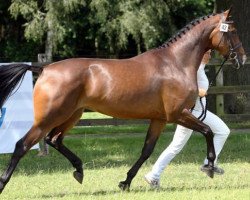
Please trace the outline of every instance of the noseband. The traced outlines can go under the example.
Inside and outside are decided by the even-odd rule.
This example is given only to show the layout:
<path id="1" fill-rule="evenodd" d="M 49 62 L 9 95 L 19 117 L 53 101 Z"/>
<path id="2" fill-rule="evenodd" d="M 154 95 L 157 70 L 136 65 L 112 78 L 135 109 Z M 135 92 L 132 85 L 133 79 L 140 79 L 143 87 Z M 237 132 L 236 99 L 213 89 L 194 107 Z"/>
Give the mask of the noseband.
<path id="1" fill-rule="evenodd" d="M 227 35 L 230 47 L 229 51 L 228 56 L 227 56 L 229 60 L 236 60 L 234 61 L 239 62 L 239 58 L 237 53 L 236 50 L 241 47 L 242 47 L 242 43 L 240 42 L 234 46 L 232 36 L 234 34 L 236 34 L 236 31 L 231 31 L 226 33 Z M 241 67 L 239 66 L 237 67 L 235 68 L 238 69 Z"/>
<path id="2" fill-rule="evenodd" d="M 230 47 L 229 50 L 228 54 L 225 56 L 225 60 L 224 63 L 228 60 L 235 60 L 238 64 L 239 62 L 239 57 L 236 51 L 236 50 L 242 46 L 242 43 L 240 42 L 237 44 L 235 46 L 232 38 L 234 34 L 238 34 L 237 33 L 236 31 L 223 31 L 222 34 L 222 36 L 218 45 L 217 46 L 218 48 L 220 44 L 224 35 L 224 33 L 226 37 Z M 235 22 L 231 21 L 226 21 L 222 23 L 226 24 L 232 24 Z M 234 68 L 239 69 L 240 67 L 239 65 L 238 67 L 234 67 Z"/>

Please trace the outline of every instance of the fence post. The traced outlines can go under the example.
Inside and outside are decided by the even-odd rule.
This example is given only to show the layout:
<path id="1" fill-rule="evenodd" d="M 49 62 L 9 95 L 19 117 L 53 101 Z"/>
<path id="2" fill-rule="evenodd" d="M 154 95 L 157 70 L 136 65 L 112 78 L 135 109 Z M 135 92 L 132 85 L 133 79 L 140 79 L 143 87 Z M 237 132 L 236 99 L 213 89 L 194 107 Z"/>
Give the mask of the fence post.
<path id="1" fill-rule="evenodd" d="M 224 96 L 223 94 L 219 94 L 217 95 L 216 96 L 216 114 L 220 116 L 224 115 Z M 216 86 L 223 86 L 223 68 L 219 73 L 216 79 Z M 218 69 L 219 71 L 220 66 L 216 66 L 215 68 L 217 73 Z"/>
<path id="2" fill-rule="evenodd" d="M 49 149 L 48 145 L 45 140 L 45 138 L 43 138 L 42 141 L 39 142 L 40 150 L 38 154 L 38 156 L 45 156 L 49 154 Z M 43 63 L 48 62 L 48 58 L 47 58 L 46 54 L 38 54 L 38 61 L 39 63 Z"/>

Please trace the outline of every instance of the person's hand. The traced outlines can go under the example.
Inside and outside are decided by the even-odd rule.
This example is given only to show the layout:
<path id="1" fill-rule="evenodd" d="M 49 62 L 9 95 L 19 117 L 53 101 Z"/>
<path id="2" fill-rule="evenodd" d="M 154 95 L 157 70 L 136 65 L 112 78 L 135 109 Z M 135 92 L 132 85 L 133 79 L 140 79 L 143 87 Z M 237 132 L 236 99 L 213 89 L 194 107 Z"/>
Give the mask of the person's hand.
<path id="1" fill-rule="evenodd" d="M 211 55 L 211 50 L 208 50 L 204 55 L 202 59 L 202 62 L 203 64 L 207 64 L 209 61 L 211 57 L 210 53 Z"/>
<path id="2" fill-rule="evenodd" d="M 199 96 L 202 97 L 206 96 L 207 95 L 207 91 L 205 89 L 199 88 Z"/>

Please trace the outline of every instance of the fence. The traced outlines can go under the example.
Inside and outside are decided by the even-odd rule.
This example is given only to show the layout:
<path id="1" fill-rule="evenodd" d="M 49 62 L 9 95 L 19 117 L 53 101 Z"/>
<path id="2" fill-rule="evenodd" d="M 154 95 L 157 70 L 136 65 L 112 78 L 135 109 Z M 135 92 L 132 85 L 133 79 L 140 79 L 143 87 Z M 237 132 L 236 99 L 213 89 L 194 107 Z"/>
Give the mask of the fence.
<path id="1" fill-rule="evenodd" d="M 208 94 L 215 95 L 216 95 L 216 113 L 221 116 L 224 120 L 229 121 L 233 121 L 237 122 L 242 121 L 250 121 L 250 114 L 225 114 L 223 106 L 224 106 L 224 98 L 223 98 L 225 94 L 247 93 L 249 93 L 250 91 L 250 85 L 242 85 L 240 86 L 220 86 L 210 87 L 208 93 Z"/>

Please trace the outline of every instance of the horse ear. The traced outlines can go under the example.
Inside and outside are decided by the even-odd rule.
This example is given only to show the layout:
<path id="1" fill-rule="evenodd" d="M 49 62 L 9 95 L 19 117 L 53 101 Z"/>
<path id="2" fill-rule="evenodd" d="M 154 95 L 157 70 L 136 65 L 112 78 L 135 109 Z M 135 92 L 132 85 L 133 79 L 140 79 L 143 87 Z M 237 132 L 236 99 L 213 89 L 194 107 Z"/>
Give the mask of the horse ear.
<path id="1" fill-rule="evenodd" d="M 232 11 L 233 6 L 231 5 L 229 9 L 224 12 L 226 16 L 226 20 L 229 18 Z"/>

